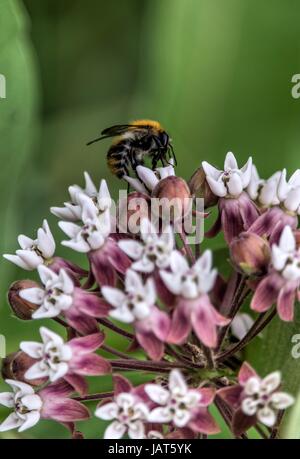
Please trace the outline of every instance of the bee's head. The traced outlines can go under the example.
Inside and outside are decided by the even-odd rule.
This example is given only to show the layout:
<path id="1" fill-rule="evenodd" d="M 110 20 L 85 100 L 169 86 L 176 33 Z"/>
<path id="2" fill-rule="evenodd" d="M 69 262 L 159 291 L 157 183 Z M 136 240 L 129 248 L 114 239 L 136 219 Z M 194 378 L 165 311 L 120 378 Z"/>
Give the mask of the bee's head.
<path id="1" fill-rule="evenodd" d="M 164 131 L 163 131 L 159 133 L 158 138 L 160 144 L 162 148 L 167 148 L 169 145 L 169 135 Z"/>

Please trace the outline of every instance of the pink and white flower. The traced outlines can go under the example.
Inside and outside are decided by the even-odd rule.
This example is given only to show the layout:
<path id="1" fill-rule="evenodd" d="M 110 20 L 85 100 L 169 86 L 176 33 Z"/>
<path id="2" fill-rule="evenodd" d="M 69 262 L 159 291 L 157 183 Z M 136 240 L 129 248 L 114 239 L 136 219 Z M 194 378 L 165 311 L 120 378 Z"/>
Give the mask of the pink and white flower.
<path id="1" fill-rule="evenodd" d="M 105 336 L 101 333 L 97 333 L 83 337 L 73 339 L 65 343 L 63 339 L 58 335 L 45 327 L 40 327 L 40 334 L 43 342 L 20 342 L 20 349 L 36 361 L 27 371 L 24 376 L 28 381 L 43 378 L 49 379 L 51 383 L 63 378 L 82 395 L 87 392 L 87 385 L 83 376 L 93 376 L 106 374 L 111 371 L 111 366 L 104 358 L 94 353 L 102 344 Z"/>
<path id="2" fill-rule="evenodd" d="M 159 182 L 159 181 L 171 176 L 175 176 L 175 171 L 172 163 L 167 166 L 159 168 L 157 168 L 154 171 L 151 169 L 141 165 L 137 166 L 136 171 L 139 178 L 135 178 L 128 176 L 124 176 L 124 179 L 137 191 L 146 195 L 152 192 Z"/>
<path id="3" fill-rule="evenodd" d="M 260 422 L 268 427 L 274 427 L 276 420 L 276 416 L 279 410 L 283 410 L 291 406 L 294 402 L 294 398 L 287 393 L 280 390 L 281 380 L 281 375 L 279 371 L 274 372 L 262 379 L 249 364 L 245 362 L 240 369 L 238 377 L 238 384 L 228 387 L 220 389 L 217 393 L 229 406 L 234 411 L 232 425 L 233 431 L 236 435 L 240 435 L 258 422 Z"/>
<path id="4" fill-rule="evenodd" d="M 230 321 L 217 312 L 211 303 L 208 294 L 213 287 L 217 276 L 217 271 L 212 268 L 212 252 L 207 249 L 191 268 L 184 256 L 179 251 L 174 251 L 170 257 L 170 271 L 160 271 L 161 277 L 166 286 L 173 294 L 177 296 L 177 300 L 172 319 L 171 329 L 168 338 L 168 342 L 180 344 L 186 341 L 192 328 L 200 340 L 208 347 L 215 347 L 217 343 L 217 326 L 224 326 Z"/>
<path id="5" fill-rule="evenodd" d="M 275 303 L 277 303 L 277 310 L 280 318 L 285 321 L 292 321 L 294 316 L 294 305 L 296 297 L 299 296 L 300 274 L 300 252 L 296 245 L 295 237 L 290 226 L 286 226 L 283 231 L 280 237 L 279 244 L 272 244 L 272 262 L 269 270 L 269 274 L 260 282 L 255 292 L 251 302 L 251 308 L 259 312 L 265 312 Z"/>
<path id="6" fill-rule="evenodd" d="M 86 407 L 77 401 L 67 398 L 72 392 L 71 386 L 66 383 L 57 383 L 49 386 L 36 393 L 31 386 L 23 382 L 12 380 L 6 380 L 6 383 L 10 385 L 13 391 L 11 392 L 5 392 L 0 394 L 0 404 L 14 410 L 0 425 L 0 433 L 17 428 L 20 433 L 32 427 L 38 423 L 40 419 L 50 419 L 67 424 L 71 424 L 75 421 L 84 420 L 89 418 L 89 412 Z"/>
<path id="7" fill-rule="evenodd" d="M 83 222 L 83 227 L 72 222 L 62 221 L 58 223 L 60 227 L 70 238 L 70 240 L 61 242 L 62 244 L 76 251 L 88 254 L 93 274 L 97 282 L 101 285 L 114 285 L 116 280 L 116 271 L 123 275 L 129 267 L 131 263 L 128 257 L 119 248 L 117 244 L 113 239 L 109 237 L 111 232 L 111 219 L 108 207 L 101 213 L 98 212 L 91 198 L 81 195 L 82 205 L 82 209 L 81 218 Z"/>
<path id="8" fill-rule="evenodd" d="M 153 360 L 160 360 L 164 351 L 164 343 L 168 335 L 170 327 L 170 320 L 167 314 L 160 310 L 155 306 L 156 296 L 154 281 L 150 278 L 144 283 L 140 275 L 132 270 L 127 270 L 125 278 L 125 291 L 110 287 L 102 287 L 102 294 L 106 300 L 112 307 L 109 313 L 110 316 L 124 323 L 133 323 L 135 327 L 137 341 L 146 351 Z"/>
<path id="9" fill-rule="evenodd" d="M 101 180 L 99 190 L 97 189 L 90 176 L 87 172 L 84 172 L 85 183 L 85 187 L 83 188 L 77 185 L 73 185 L 69 187 L 70 201 L 64 203 L 64 207 L 51 207 L 51 213 L 65 221 L 75 222 L 81 220 L 82 210 L 82 195 L 92 199 L 93 202 L 98 213 L 101 213 L 110 208 L 112 203 L 109 191 L 105 180 Z"/>
<path id="10" fill-rule="evenodd" d="M 103 317 L 107 316 L 109 308 L 107 304 L 100 298 L 96 294 L 88 292 L 80 288 L 75 286 L 73 281 L 63 269 L 59 271 L 59 275 L 55 273 L 50 269 L 42 265 L 37 268 L 44 287 L 33 287 L 20 290 L 19 296 L 23 299 L 39 306 L 39 308 L 33 312 L 32 317 L 34 319 L 51 318 L 56 317 L 62 314 L 67 320 L 70 325 L 83 334 L 92 333 L 98 330 L 97 322 L 93 317 Z"/>
<path id="11" fill-rule="evenodd" d="M 47 221 L 44 219 L 42 227 L 37 230 L 37 239 L 32 239 L 22 234 L 18 236 L 18 241 L 21 248 L 17 250 L 15 255 L 6 254 L 2 255 L 8 260 L 25 270 L 35 270 L 40 265 L 50 261 L 54 254 L 56 245 Z"/>
<path id="12" fill-rule="evenodd" d="M 144 389 L 151 401 L 157 406 L 153 408 L 148 416 L 148 421 L 154 423 L 171 424 L 179 428 L 187 427 L 194 431 L 209 434 L 217 433 L 219 429 L 211 415 L 207 410 L 207 406 L 213 402 L 215 391 L 209 388 L 205 388 L 189 389 L 181 372 L 177 369 L 170 371 L 168 387 L 163 387 L 157 384 L 146 384 Z"/>
<path id="13" fill-rule="evenodd" d="M 219 199 L 218 205 L 219 209 L 219 217 L 211 230 L 206 234 L 213 237 L 221 229 L 223 229 L 225 239 L 228 244 L 243 231 L 247 230 L 257 218 L 259 214 L 256 206 L 244 190 L 248 187 L 251 178 L 252 164 L 252 158 L 250 157 L 245 165 L 239 170 L 237 162 L 232 152 L 228 152 L 226 156 L 224 166 L 224 171 L 220 171 L 205 161 L 203 161 L 202 166 L 206 176 L 206 180 L 211 190 Z"/>
<path id="14" fill-rule="evenodd" d="M 156 268 L 161 269 L 168 267 L 170 255 L 174 248 L 174 235 L 171 227 L 167 226 L 160 235 L 159 235 L 149 220 L 144 218 L 141 222 L 140 228 L 142 241 L 131 240 L 123 240 L 119 241 L 119 247 L 134 261 L 131 266 L 131 268 L 137 271 L 145 273 L 152 273 Z"/>

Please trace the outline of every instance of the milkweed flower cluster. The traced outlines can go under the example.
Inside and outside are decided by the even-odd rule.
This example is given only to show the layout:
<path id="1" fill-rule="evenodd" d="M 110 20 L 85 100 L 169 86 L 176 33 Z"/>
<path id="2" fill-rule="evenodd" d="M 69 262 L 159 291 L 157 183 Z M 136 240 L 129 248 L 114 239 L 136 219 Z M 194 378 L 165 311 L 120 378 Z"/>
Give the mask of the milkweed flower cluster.
<path id="1" fill-rule="evenodd" d="M 277 433 L 283 411 L 293 404 L 293 397 L 282 389 L 281 372 L 275 371 L 262 377 L 243 359 L 245 347 L 255 338 L 264 339 L 264 329 L 276 314 L 284 323 L 293 321 L 295 302 L 300 296 L 300 253 L 298 231 L 298 216 L 300 212 L 300 169 L 287 179 L 286 170 L 278 171 L 266 180 L 260 178 L 251 158 L 240 168 L 232 152 L 226 155 L 223 171 L 204 161 L 188 182 L 176 175 L 172 164 L 153 170 L 141 165 L 136 168 L 136 177 L 123 177 L 134 190 L 124 193 L 115 207 L 105 179 L 97 186 L 86 172 L 84 186 L 69 186 L 69 200 L 59 207 L 51 207 L 51 212 L 60 219 L 58 225 L 66 236 L 62 243 L 67 249 L 81 253 L 87 259 L 88 270 L 55 254 L 58 246 L 45 219 L 35 238 L 19 235 L 18 240 L 20 247 L 15 254 L 3 256 L 21 269 L 36 272 L 35 280 L 17 280 L 9 289 L 8 300 L 15 315 L 23 320 L 30 320 L 38 324 L 42 318 L 48 323 L 39 327 L 40 338 L 21 342 L 18 349 L 3 360 L 2 374 L 10 390 L 0 394 L 0 403 L 11 411 L 0 425 L 1 432 L 16 428 L 22 433 L 44 419 L 50 419 L 67 427 L 74 439 L 80 435 L 75 422 L 86 420 L 92 415 L 87 404 L 92 400 L 99 401 L 94 416 L 106 422 L 103 438 L 160 439 L 206 438 L 220 432 L 219 416 L 223 417 L 235 438 L 247 437 L 248 428 L 270 429 L 271 438 Z M 210 209 L 217 207 L 218 219 L 205 234 L 207 241 L 223 231 L 231 273 L 224 276 L 211 249 L 201 250 L 199 240 L 192 246 L 183 222 L 186 218 L 210 220 Z M 129 344 L 121 349 L 107 345 L 107 335 L 119 334 Z M 120 373 L 131 370 L 144 375 L 143 383 L 134 385 Z M 112 375 L 112 391 L 101 390 L 103 375 Z M 88 380 L 91 375 L 99 382 L 99 391 L 90 394 Z M 151 209 L 151 199 L 163 199 L 162 209 Z M 176 209 L 168 213 L 166 203 L 176 198 Z M 200 212 L 195 204 L 199 197 L 203 200 L 205 212 Z M 250 295 L 250 307 L 245 306 L 245 299 Z"/>

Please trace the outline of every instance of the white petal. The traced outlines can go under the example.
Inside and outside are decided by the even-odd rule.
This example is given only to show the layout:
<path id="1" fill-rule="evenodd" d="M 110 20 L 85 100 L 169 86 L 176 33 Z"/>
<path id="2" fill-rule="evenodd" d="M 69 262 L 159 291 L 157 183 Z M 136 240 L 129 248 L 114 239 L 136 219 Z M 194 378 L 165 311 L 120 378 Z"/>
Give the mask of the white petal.
<path id="1" fill-rule="evenodd" d="M 28 380 L 32 380 L 36 379 L 45 378 L 49 376 L 50 369 L 45 366 L 43 366 L 42 367 L 41 362 L 37 362 L 28 369 L 25 374 L 25 378 Z"/>
<path id="2" fill-rule="evenodd" d="M 161 423 L 168 423 L 172 421 L 172 415 L 170 411 L 167 407 L 156 407 L 158 408 L 154 408 L 150 413 L 148 417 L 148 421 L 156 423 L 156 422 Z"/>
<path id="3" fill-rule="evenodd" d="M 242 178 L 242 182 L 243 188 L 245 188 L 249 185 L 251 177 L 252 169 L 252 157 L 249 157 L 249 158 L 245 165 L 241 168 Z"/>
<path id="4" fill-rule="evenodd" d="M 222 172 L 207 162 L 205 161 L 202 162 L 202 167 L 206 175 L 206 177 L 210 177 L 216 180 L 221 176 Z"/>
<path id="5" fill-rule="evenodd" d="M 49 227 L 48 223 L 45 219 L 43 223 L 43 228 L 39 228 L 37 233 L 38 245 L 39 248 L 43 254 L 44 258 L 48 258 L 52 257 L 55 251 L 55 242 Z"/>
<path id="6" fill-rule="evenodd" d="M 137 179 L 129 176 L 123 176 L 123 180 L 124 178 L 131 186 L 133 188 L 137 191 L 144 194 L 148 195 L 148 192 L 144 185 Z"/>
<path id="7" fill-rule="evenodd" d="M 135 318 L 131 311 L 130 312 L 129 308 L 124 305 L 118 308 L 114 309 L 109 312 L 109 316 L 114 318 L 122 322 L 126 323 L 130 323 L 134 322 Z"/>
<path id="8" fill-rule="evenodd" d="M 261 381 L 261 385 L 260 387 L 264 392 L 265 393 L 269 394 L 271 393 L 278 388 L 281 382 L 281 375 L 280 371 L 275 371 L 267 376 Z"/>
<path id="9" fill-rule="evenodd" d="M 33 287 L 34 288 L 29 288 L 20 290 L 19 295 L 21 298 L 25 300 L 38 305 L 42 304 L 45 296 L 45 292 L 44 290 L 39 288 Z"/>
<path id="10" fill-rule="evenodd" d="M 43 345 L 40 343 L 36 342 L 32 342 L 22 341 L 20 344 L 20 349 L 24 352 L 31 357 L 36 359 L 41 358 L 42 353 L 43 349 Z"/>
<path id="11" fill-rule="evenodd" d="M 226 155 L 224 163 L 224 168 L 225 172 L 227 170 L 234 169 L 238 169 L 238 165 L 235 157 L 233 153 L 232 152 L 228 152 Z"/>
<path id="12" fill-rule="evenodd" d="M 237 173 L 232 173 L 228 182 L 227 181 L 227 186 L 229 194 L 234 197 L 237 197 L 242 193 L 243 189 L 243 184 L 241 176 Z"/>
<path id="13" fill-rule="evenodd" d="M 110 208 L 112 203 L 111 201 L 111 197 L 109 191 L 106 180 L 102 179 L 100 185 L 98 199 L 98 204 L 101 211 L 103 211 Z"/>
<path id="14" fill-rule="evenodd" d="M 249 378 L 245 384 L 244 389 L 246 394 L 249 395 L 253 395 L 258 393 L 260 389 L 261 385 L 261 382 L 258 377 L 254 376 L 253 376 Z"/>
<path id="15" fill-rule="evenodd" d="M 114 402 L 110 402 L 104 404 L 96 409 L 95 415 L 99 418 L 105 420 L 111 420 L 116 418 L 118 413 L 118 405 Z"/>
<path id="16" fill-rule="evenodd" d="M 57 364 L 55 370 L 50 370 L 50 375 L 49 375 L 51 383 L 52 382 L 54 382 L 58 380 L 67 374 L 69 369 L 69 365 L 65 362 L 59 362 L 61 363 Z"/>
<path id="17" fill-rule="evenodd" d="M 35 311 L 32 315 L 32 319 L 33 319 L 52 318 L 57 316 L 60 314 L 60 310 L 57 309 L 54 305 L 50 308 L 47 308 L 42 305 L 40 308 Z"/>
<path id="18" fill-rule="evenodd" d="M 283 169 L 281 176 L 279 180 L 277 191 L 277 194 L 280 201 L 282 201 L 286 199 L 287 195 L 291 188 L 288 184 L 286 178 L 287 173 L 286 169 Z"/>
<path id="19" fill-rule="evenodd" d="M 14 397 L 13 393 L 9 392 L 2 392 L 4 393 L 0 393 L 0 405 L 2 405 L 8 408 L 10 408 L 14 407 Z"/>
<path id="20" fill-rule="evenodd" d="M 161 180 L 167 177 L 171 176 L 175 176 L 175 171 L 173 166 L 171 165 L 168 166 L 159 168 L 156 169 L 159 174 Z"/>
<path id="21" fill-rule="evenodd" d="M 125 282 L 126 291 L 128 292 L 132 292 L 143 291 L 143 283 L 141 278 L 140 275 L 131 269 L 128 269 L 126 273 Z"/>
<path id="22" fill-rule="evenodd" d="M 156 176 L 154 172 L 150 169 L 146 167 L 140 165 L 136 167 L 136 171 L 139 177 L 146 186 L 148 189 L 153 190 L 159 181 Z"/>
<path id="23" fill-rule="evenodd" d="M 56 347 L 59 347 L 63 345 L 64 344 L 64 340 L 57 334 L 49 329 L 45 327 L 41 327 L 39 331 L 43 341 L 46 345 L 48 342 L 52 342 Z"/>
<path id="24" fill-rule="evenodd" d="M 37 411 L 30 411 L 32 412 L 28 413 L 25 415 L 26 419 L 25 421 L 18 430 L 20 432 L 22 432 L 32 427 L 38 423 L 40 419 L 40 413 Z"/>
<path id="25" fill-rule="evenodd" d="M 44 285 L 45 285 L 49 282 L 53 283 L 51 282 L 57 281 L 58 277 L 58 275 L 53 271 L 49 268 L 43 265 L 40 265 L 38 268 L 38 272 L 41 280 Z"/>
<path id="26" fill-rule="evenodd" d="M 20 381 L 8 379 L 6 379 L 5 382 L 11 386 L 15 392 L 21 391 L 24 395 L 30 395 L 34 394 L 34 390 L 30 385 Z"/>
<path id="27" fill-rule="evenodd" d="M 150 399 L 154 402 L 160 405 L 164 405 L 168 402 L 170 395 L 169 391 L 166 389 L 162 387 L 157 384 L 146 384 L 145 387 L 145 391 Z"/>
<path id="28" fill-rule="evenodd" d="M 285 409 L 294 404 L 295 400 L 290 394 L 283 392 L 274 392 L 276 393 L 272 394 L 271 399 L 272 406 L 276 409 L 280 410 Z"/>
<path id="29" fill-rule="evenodd" d="M 89 174 L 85 170 L 84 174 L 85 182 L 85 192 L 90 196 L 94 196 L 97 194 L 97 190 Z"/>
<path id="30" fill-rule="evenodd" d="M 193 267 L 197 272 L 200 271 L 208 272 L 211 270 L 212 264 L 212 251 L 210 250 L 205 250 L 205 251 L 199 259 L 198 259 Z"/>
<path id="31" fill-rule="evenodd" d="M 143 422 L 139 420 L 136 421 L 129 424 L 128 434 L 129 438 L 134 439 L 143 439 L 145 436 L 145 430 Z"/>
<path id="32" fill-rule="evenodd" d="M 22 424 L 22 420 L 14 413 L 11 413 L 0 425 L 0 432 L 3 432 L 17 428 Z"/>
<path id="33" fill-rule="evenodd" d="M 117 421 L 115 421 L 107 427 L 104 434 L 104 439 L 119 439 L 124 435 L 126 431 L 126 427 L 124 425 Z"/>
<path id="34" fill-rule="evenodd" d="M 292 175 L 289 180 L 289 186 L 290 184 L 293 188 L 298 187 L 300 186 L 300 169 L 297 169 Z"/>
<path id="35" fill-rule="evenodd" d="M 181 284 L 179 276 L 175 274 L 165 271 L 160 271 L 160 276 L 169 291 L 175 295 L 179 295 L 181 292 L 182 285 Z"/>
<path id="36" fill-rule="evenodd" d="M 274 180 L 270 179 L 263 185 L 260 191 L 259 196 L 259 200 L 262 205 L 266 206 L 270 206 L 271 204 L 275 204 L 276 201 L 279 202 L 277 198 L 277 182 Z"/>
<path id="37" fill-rule="evenodd" d="M 126 297 L 126 295 L 120 290 L 116 288 L 105 286 L 103 286 L 101 290 L 102 294 L 108 303 L 114 306 L 115 307 L 120 307 L 121 304 L 125 301 Z"/>
<path id="38" fill-rule="evenodd" d="M 155 264 L 147 258 L 144 258 L 140 260 L 133 263 L 131 266 L 132 269 L 138 271 L 138 272 L 149 273 L 153 272 L 155 268 Z"/>
<path id="39" fill-rule="evenodd" d="M 300 187 L 293 189 L 288 193 L 287 197 L 284 202 L 284 207 L 288 210 L 292 212 L 296 212 L 300 204 Z"/>
<path id="40" fill-rule="evenodd" d="M 64 269 L 61 269 L 59 272 L 59 278 L 61 279 L 64 293 L 70 295 L 74 292 L 74 288 L 75 288 L 73 281 L 71 278 Z"/>
<path id="41" fill-rule="evenodd" d="M 78 241 L 76 241 L 76 242 L 72 240 L 68 241 L 62 241 L 61 243 L 62 245 L 72 249 L 72 250 L 76 251 L 80 253 L 86 253 L 90 251 L 91 249 L 88 243 L 87 243 L 82 239 Z"/>
<path id="42" fill-rule="evenodd" d="M 76 206 L 69 203 L 65 203 L 65 207 L 53 207 L 55 206 L 50 207 L 50 212 L 57 217 L 63 220 L 68 221 L 74 222 L 80 219 L 80 216 L 81 210 L 80 206 Z"/>
<path id="43" fill-rule="evenodd" d="M 276 421 L 276 415 L 274 411 L 275 410 L 273 410 L 267 406 L 257 411 L 257 419 L 262 423 L 268 427 L 273 427 Z"/>
<path id="44" fill-rule="evenodd" d="M 209 186 L 211 190 L 215 195 L 219 197 L 223 197 L 227 195 L 227 190 L 222 180 L 218 180 L 218 181 L 209 176 L 207 176 L 206 179 Z"/>
<path id="45" fill-rule="evenodd" d="M 16 253 L 24 262 L 28 267 L 28 269 L 36 269 L 39 265 L 43 263 L 43 258 L 36 253 L 35 251 L 27 250 L 17 250 Z"/>
<path id="46" fill-rule="evenodd" d="M 174 238 L 174 234 L 171 226 L 169 225 L 164 228 L 162 233 L 160 236 L 160 241 L 162 241 L 165 246 L 165 249 L 171 251 L 174 247 L 174 242 L 175 244 Z"/>
<path id="47" fill-rule="evenodd" d="M 40 410 L 42 406 L 42 399 L 36 394 L 29 394 L 31 395 L 26 395 L 22 397 L 22 404 L 29 410 Z"/>
<path id="48" fill-rule="evenodd" d="M 174 250 L 171 255 L 170 258 L 170 266 L 173 273 L 178 274 L 184 274 L 189 270 L 189 266 L 187 261 L 185 257 L 178 251 Z"/>
<path id="49" fill-rule="evenodd" d="M 152 278 L 150 278 L 146 281 L 145 288 L 145 296 L 146 300 L 149 305 L 154 305 L 156 301 L 156 293 L 155 284 Z"/>
<path id="50" fill-rule="evenodd" d="M 4 254 L 3 257 L 9 261 L 13 263 L 19 267 L 25 270 L 31 270 L 36 268 L 31 268 L 31 266 L 27 266 L 29 265 L 23 261 L 19 256 L 15 255 L 8 254 Z"/>
<path id="51" fill-rule="evenodd" d="M 243 413 L 249 416 L 253 416 L 256 412 L 257 410 L 258 402 L 254 400 L 251 398 L 246 398 L 242 401 L 241 408 L 243 412 Z"/>
<path id="52" fill-rule="evenodd" d="M 184 378 L 180 371 L 176 369 L 175 369 L 170 372 L 169 379 L 169 389 L 170 389 L 172 393 L 177 394 L 183 395 L 187 393 L 188 392 L 188 388 Z"/>
<path id="53" fill-rule="evenodd" d="M 276 270 L 281 271 L 284 267 L 286 264 L 288 257 L 289 259 L 289 254 L 281 250 L 278 246 L 274 244 L 272 247 L 272 261 L 273 265 Z"/>
<path id="54" fill-rule="evenodd" d="M 233 336 L 240 340 L 244 338 L 244 337 L 253 325 L 254 321 L 251 316 L 245 313 L 241 313 L 236 315 L 231 324 L 231 331 Z"/>
<path id="55" fill-rule="evenodd" d="M 136 241 L 132 240 L 122 240 L 118 242 L 119 247 L 131 258 L 135 260 L 139 259 L 142 255 L 143 251 L 143 245 L 140 243 Z"/>
<path id="56" fill-rule="evenodd" d="M 80 231 L 81 230 L 80 226 L 71 222 L 61 221 L 57 223 L 59 224 L 58 225 L 62 230 L 65 234 L 71 238 L 75 238 Z"/>
<path id="57" fill-rule="evenodd" d="M 186 410 L 177 409 L 175 412 L 174 416 L 173 421 L 176 426 L 180 428 L 186 426 L 190 420 L 191 419 L 191 415 L 189 411 L 185 409 Z"/>
<path id="58" fill-rule="evenodd" d="M 22 234 L 18 236 L 18 242 L 21 248 L 22 249 L 26 249 L 31 248 L 35 241 L 34 240 L 30 238 L 25 235 Z"/>
<path id="59" fill-rule="evenodd" d="M 280 237 L 279 245 L 280 249 L 286 252 L 291 252 L 295 250 L 296 246 L 296 242 L 291 227 L 287 225 L 288 226 L 285 226 L 282 233 Z"/>

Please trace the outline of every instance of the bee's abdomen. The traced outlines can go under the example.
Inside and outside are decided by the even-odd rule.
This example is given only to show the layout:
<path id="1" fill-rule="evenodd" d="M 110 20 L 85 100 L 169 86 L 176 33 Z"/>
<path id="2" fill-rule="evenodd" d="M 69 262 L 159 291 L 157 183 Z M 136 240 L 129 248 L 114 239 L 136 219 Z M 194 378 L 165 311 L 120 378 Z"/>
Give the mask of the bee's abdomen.
<path id="1" fill-rule="evenodd" d="M 124 140 L 112 145 L 108 151 L 107 156 L 107 163 L 110 170 L 113 174 L 120 178 L 129 173 L 126 166 L 128 156 L 131 148 L 127 140 Z"/>

